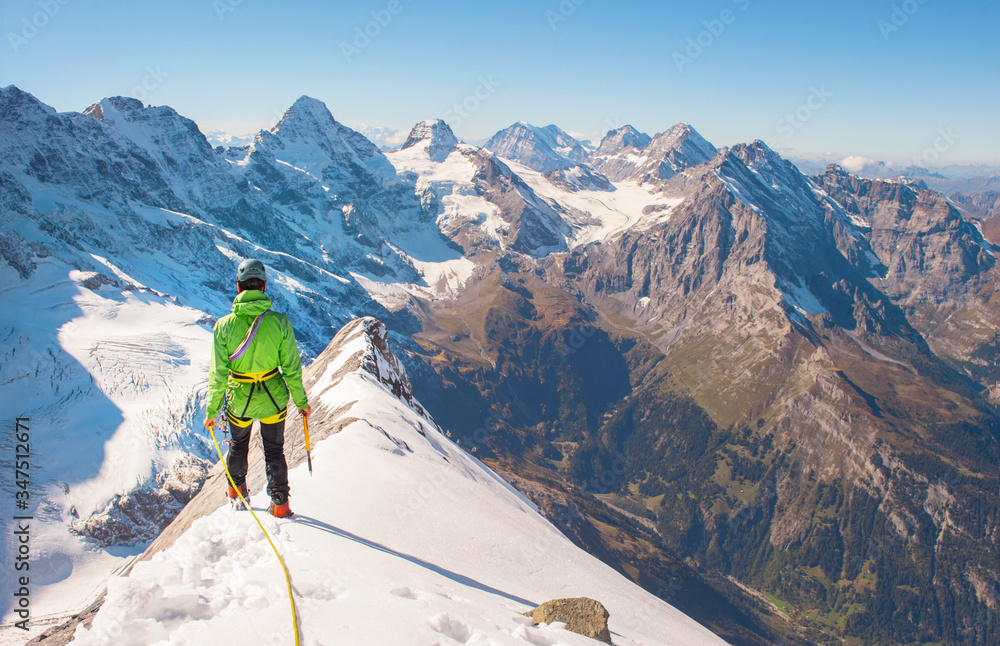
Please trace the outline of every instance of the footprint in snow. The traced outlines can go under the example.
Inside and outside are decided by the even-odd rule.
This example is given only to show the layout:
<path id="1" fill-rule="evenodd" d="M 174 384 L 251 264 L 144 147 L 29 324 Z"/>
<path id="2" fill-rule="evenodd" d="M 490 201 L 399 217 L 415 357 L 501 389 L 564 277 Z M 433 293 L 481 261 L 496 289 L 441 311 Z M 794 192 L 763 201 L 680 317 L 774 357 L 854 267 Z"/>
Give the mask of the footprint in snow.
<path id="1" fill-rule="evenodd" d="M 470 626 L 461 620 L 451 618 L 447 612 L 444 612 L 433 616 L 428 619 L 428 623 L 432 629 L 439 633 L 465 645 L 473 636 L 473 632 Z"/>
<path id="2" fill-rule="evenodd" d="M 402 598 L 413 600 L 417 599 L 417 596 L 412 589 L 406 586 L 390 590 L 389 594 Z"/>

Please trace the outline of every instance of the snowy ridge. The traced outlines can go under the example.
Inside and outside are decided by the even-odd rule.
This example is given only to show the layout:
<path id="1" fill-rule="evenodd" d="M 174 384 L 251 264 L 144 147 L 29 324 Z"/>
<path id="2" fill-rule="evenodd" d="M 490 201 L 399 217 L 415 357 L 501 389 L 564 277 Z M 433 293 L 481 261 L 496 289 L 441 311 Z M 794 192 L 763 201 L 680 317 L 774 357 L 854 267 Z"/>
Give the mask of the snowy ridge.
<path id="1" fill-rule="evenodd" d="M 341 430 L 314 443 L 312 478 L 301 463 L 289 470 L 294 519 L 264 519 L 290 570 L 297 597 L 303 643 L 379 645 L 429 643 L 586 645 L 595 642 L 554 625 L 533 627 L 520 613 L 550 598 L 590 595 L 609 609 L 612 638 L 618 646 L 668 644 L 719 644 L 719 638 L 573 545 L 545 520 L 531 503 L 438 430 L 406 388 L 406 374 L 387 346 L 384 326 L 371 318 L 351 323 L 311 369 L 310 399 L 327 417 L 315 425 L 318 437 L 335 426 Z M 74 644 L 291 643 L 291 620 L 279 564 L 250 516 L 225 506 L 193 522 L 172 546 L 135 565 L 130 576 L 113 578 L 106 599 L 90 630 L 78 626 Z M 267 494 L 252 491 L 252 506 L 263 510 Z"/>

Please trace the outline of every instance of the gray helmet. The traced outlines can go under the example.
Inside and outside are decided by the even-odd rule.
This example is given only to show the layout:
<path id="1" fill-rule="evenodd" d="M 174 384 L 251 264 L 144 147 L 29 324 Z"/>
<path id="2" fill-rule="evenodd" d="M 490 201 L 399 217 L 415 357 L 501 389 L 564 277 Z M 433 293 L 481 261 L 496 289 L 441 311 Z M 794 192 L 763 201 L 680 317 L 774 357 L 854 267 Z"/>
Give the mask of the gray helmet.
<path id="1" fill-rule="evenodd" d="M 252 278 L 257 278 L 266 281 L 265 265 L 259 260 L 250 258 L 241 262 L 237 270 L 237 282 L 243 282 Z"/>

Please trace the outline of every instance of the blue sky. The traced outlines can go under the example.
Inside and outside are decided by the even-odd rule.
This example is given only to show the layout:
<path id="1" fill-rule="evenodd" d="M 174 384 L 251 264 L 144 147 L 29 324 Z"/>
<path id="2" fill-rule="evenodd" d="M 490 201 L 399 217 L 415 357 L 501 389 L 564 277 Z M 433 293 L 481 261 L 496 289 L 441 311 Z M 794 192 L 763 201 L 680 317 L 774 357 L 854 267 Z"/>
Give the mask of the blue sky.
<path id="1" fill-rule="evenodd" d="M 295 1 L 235 0 L 182 0 L 131 2 L 92 0 L 4 0 L 0 15 L 4 41 L 0 46 L 0 85 L 14 84 L 60 111 L 81 110 L 104 96 L 131 95 L 153 105 L 169 105 L 207 131 L 218 128 L 241 134 L 272 125 L 298 96 L 306 94 L 324 101 L 338 120 L 354 128 L 363 123 L 405 130 L 425 118 L 446 117 L 461 139 L 480 140 L 520 119 L 542 126 L 553 123 L 575 134 L 593 138 L 627 122 L 652 135 L 684 120 L 718 146 L 761 138 L 787 155 L 858 155 L 906 163 L 918 157 L 928 164 L 1000 163 L 1000 42 L 996 35 L 1000 6 L 995 0 L 848 0 L 843 2 L 738 0 L 698 2 L 611 2 L 603 0 L 472 2 L 416 0 Z"/>

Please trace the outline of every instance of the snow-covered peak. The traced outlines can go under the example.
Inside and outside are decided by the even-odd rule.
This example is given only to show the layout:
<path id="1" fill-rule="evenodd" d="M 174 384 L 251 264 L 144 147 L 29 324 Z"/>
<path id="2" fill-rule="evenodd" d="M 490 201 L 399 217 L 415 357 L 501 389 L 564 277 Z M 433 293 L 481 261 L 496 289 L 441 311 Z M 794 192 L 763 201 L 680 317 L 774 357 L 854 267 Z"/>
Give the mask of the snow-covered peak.
<path id="1" fill-rule="evenodd" d="M 421 121 L 412 128 L 407 139 L 400 149 L 407 149 L 426 141 L 429 155 L 433 158 L 442 159 L 458 146 L 459 142 L 448 125 L 441 119 Z"/>
<path id="2" fill-rule="evenodd" d="M 144 106 L 140 100 L 130 97 L 115 96 L 103 99 L 87 108 L 84 113 L 114 128 L 118 133 L 127 137 L 144 148 L 148 148 L 152 145 L 161 149 L 168 154 L 180 154 L 183 161 L 190 152 L 199 157 L 210 155 L 211 146 L 193 121 L 179 114 L 170 106 Z"/>
<path id="3" fill-rule="evenodd" d="M 36 121 L 57 114 L 53 108 L 44 104 L 31 94 L 22 90 L 13 84 L 0 89 L 0 124 L 7 123 L 30 121 Z"/>
<path id="4" fill-rule="evenodd" d="M 140 100 L 130 97 L 115 96 L 103 99 L 99 102 L 91 105 L 83 113 L 102 121 L 107 120 L 114 120 L 114 115 L 121 115 L 130 121 L 134 119 L 137 113 L 140 113 L 144 108 L 143 104 Z M 108 113 L 106 118 L 105 112 Z"/>
<path id="5" fill-rule="evenodd" d="M 251 147 L 250 156 L 252 160 L 277 162 L 316 179 L 355 184 L 381 180 L 395 175 L 392 166 L 377 147 L 362 135 L 337 121 L 322 101 L 303 95 L 286 111 L 282 119 L 269 131 L 260 131 Z"/>
<path id="6" fill-rule="evenodd" d="M 696 165 L 710 161 L 717 151 L 715 147 L 701 136 L 693 127 L 686 123 L 678 123 L 666 131 L 653 137 L 648 148 L 648 155 L 659 157 L 664 157 L 674 151 L 684 158 L 686 167 Z"/>
<path id="7" fill-rule="evenodd" d="M 115 135 L 129 140 L 144 154 L 156 161 L 165 172 L 181 172 L 187 179 L 204 180 L 204 164 L 218 166 L 212 147 L 193 121 L 179 114 L 170 106 L 144 106 L 140 100 L 130 97 L 115 96 L 103 99 L 87 108 L 84 113 L 111 128 Z"/>
<path id="8" fill-rule="evenodd" d="M 318 143 L 333 138 L 341 138 L 350 133 L 364 137 L 336 121 L 326 104 L 319 100 L 304 95 L 297 99 L 285 112 L 281 120 L 269 132 L 278 135 L 285 141 L 302 140 L 307 140 L 311 137 L 317 137 Z M 375 145 L 368 142 L 373 150 Z"/>
<path id="9" fill-rule="evenodd" d="M 286 111 L 280 121 L 271 129 L 271 133 L 277 133 L 283 128 L 300 128 L 307 127 L 313 130 L 320 131 L 338 125 L 325 103 L 317 99 L 304 95 L 296 100 Z"/>
<path id="10" fill-rule="evenodd" d="M 497 133 L 483 146 L 500 157 L 518 162 L 536 171 L 545 172 L 574 165 L 583 161 L 587 156 L 587 150 L 574 138 L 554 125 L 539 127 L 520 121 Z"/>
<path id="11" fill-rule="evenodd" d="M 588 162 L 614 182 L 634 178 L 643 183 L 657 183 L 670 178 L 683 169 L 702 164 L 712 159 L 717 150 L 688 124 L 680 123 L 651 138 L 629 126 L 609 132 L 598 149 L 589 157 Z"/>
<path id="12" fill-rule="evenodd" d="M 601 141 L 599 147 L 594 151 L 593 155 L 611 155 L 620 153 L 630 149 L 635 150 L 640 150 L 646 147 L 652 140 L 650 136 L 639 131 L 630 125 L 626 125 L 614 130 L 610 130 Z"/>

